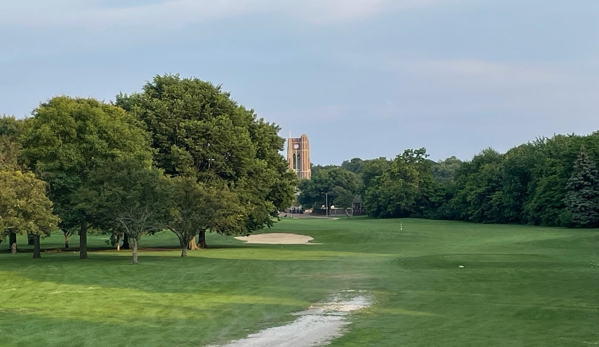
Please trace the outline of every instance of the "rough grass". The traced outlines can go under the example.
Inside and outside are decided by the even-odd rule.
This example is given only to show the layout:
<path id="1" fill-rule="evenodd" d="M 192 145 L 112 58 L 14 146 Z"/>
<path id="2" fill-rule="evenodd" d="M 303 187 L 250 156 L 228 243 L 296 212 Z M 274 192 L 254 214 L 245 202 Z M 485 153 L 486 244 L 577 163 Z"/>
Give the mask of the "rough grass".
<path id="1" fill-rule="evenodd" d="M 295 319 L 290 313 L 304 309 L 312 303 L 326 299 L 336 292 L 349 289 L 370 291 L 376 299 L 375 306 L 351 316 L 353 323 L 346 335 L 333 342 L 332 346 L 585 346 L 599 344 L 599 231 L 474 224 L 419 220 L 374 220 L 357 218 L 351 220 L 285 219 L 272 231 L 301 233 L 312 236 L 319 245 L 255 245 L 216 235 L 209 235 L 210 250 L 189 252 L 188 259 L 179 258 L 180 250 L 154 250 L 159 247 L 177 247 L 177 240 L 168 233 L 144 237 L 140 246 L 154 249 L 140 252 L 140 266 L 132 266 L 130 251 L 102 251 L 90 253 L 90 260 L 79 260 L 77 252 L 43 253 L 41 259 L 34 260 L 31 253 L 22 252 L 15 256 L 7 252 L 7 244 L 2 242 L 0 258 L 0 346 L 199 346 L 222 343 Z M 62 246 L 61 234 L 42 241 L 44 249 L 56 249 Z M 90 247 L 105 247 L 105 236 L 90 237 Z M 74 247 L 78 242 L 75 236 L 70 242 Z"/>

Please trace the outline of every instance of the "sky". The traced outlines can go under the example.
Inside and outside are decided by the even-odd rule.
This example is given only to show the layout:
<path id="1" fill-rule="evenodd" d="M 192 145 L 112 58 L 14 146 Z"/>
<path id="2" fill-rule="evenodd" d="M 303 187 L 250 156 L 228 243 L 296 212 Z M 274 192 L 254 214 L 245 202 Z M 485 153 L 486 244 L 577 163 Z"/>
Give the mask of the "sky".
<path id="1" fill-rule="evenodd" d="M 454 155 L 465 161 L 489 146 L 502 152 L 538 137 L 569 133 L 588 134 L 599 129 L 599 0 L 138 0 L 0 0 L 0 114 L 27 117 L 39 104 L 56 95 L 92 97 L 109 102 L 120 92 L 136 92 L 157 74 L 176 73 L 222 85 L 238 103 L 255 110 L 258 116 L 280 125 L 282 137 L 309 135 L 313 164 L 338 164 L 350 158 L 394 157 L 405 149 L 425 147 L 434 161 Z"/>

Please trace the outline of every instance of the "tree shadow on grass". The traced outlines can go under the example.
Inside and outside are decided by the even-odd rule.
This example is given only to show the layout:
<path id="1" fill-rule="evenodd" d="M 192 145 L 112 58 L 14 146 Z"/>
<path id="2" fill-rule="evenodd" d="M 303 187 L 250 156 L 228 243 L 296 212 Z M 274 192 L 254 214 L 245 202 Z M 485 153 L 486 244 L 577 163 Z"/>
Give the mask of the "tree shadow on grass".
<path id="1" fill-rule="evenodd" d="M 248 304 L 237 304 L 216 308 L 182 309 L 178 307 L 165 306 L 160 309 L 165 314 L 152 317 L 138 317 L 132 311 L 130 317 L 120 317 L 111 315 L 110 303 L 106 303 L 104 317 L 96 315 L 86 316 L 86 306 L 82 304 L 80 317 L 62 316 L 60 312 L 54 314 L 49 312 L 21 310 L 0 310 L 0 316 L 10 315 L 11 319 L 4 320 L 2 326 L 4 344 L 18 346 L 46 346 L 50 347 L 81 346 L 164 346 L 204 346 L 208 344 L 223 343 L 246 336 L 250 332 L 255 332 L 265 328 L 279 324 L 289 319 L 289 312 L 296 308 L 277 309 L 276 305 L 266 305 L 259 307 Z M 179 315 L 173 318 L 169 312 Z"/>
<path id="2" fill-rule="evenodd" d="M 299 292 L 333 285 L 366 281 L 363 277 L 352 276 L 357 272 L 362 272 L 366 270 L 346 264 L 351 257 L 345 257 L 335 260 L 328 258 L 317 261 L 301 258 L 302 253 L 273 252 L 267 250 L 258 254 L 248 254 L 243 258 L 236 258 L 192 256 L 186 259 L 180 258 L 177 252 L 156 252 L 145 255 L 140 253 L 140 265 L 131 265 L 131 252 L 90 254 L 90 259 L 80 261 L 77 254 L 47 256 L 40 260 L 28 257 L 6 257 L 0 258 L 2 278 L 9 280 L 12 285 L 19 286 L 22 278 L 24 282 L 31 281 L 57 289 L 62 285 L 90 286 L 107 288 L 111 290 L 128 289 L 138 290 L 149 293 L 187 293 L 192 294 L 210 292 L 249 293 L 259 294 L 268 288 L 284 292 Z M 273 258 L 256 259 L 252 257 L 266 256 L 273 253 L 284 258 L 279 259 Z M 326 274 L 339 273 L 340 277 L 328 278 Z M 190 253 L 201 254 L 205 251 L 195 251 Z"/>
<path id="3" fill-rule="evenodd" d="M 79 247 L 59 248 L 54 247 L 44 248 L 42 246 L 41 251 L 42 254 L 71 253 L 79 253 L 80 249 Z M 114 246 L 95 246 L 91 247 L 88 247 L 88 253 L 109 252 L 114 252 L 118 253 L 123 252 L 131 252 L 132 248 L 122 248 L 118 252 Z M 139 252 L 146 251 L 156 252 L 163 251 L 181 251 L 181 247 L 169 245 L 167 246 L 158 246 L 138 247 Z M 216 244 L 214 245 L 210 245 L 206 251 L 213 249 L 231 249 L 254 248 L 260 248 L 253 245 L 247 245 L 243 244 L 235 245 L 231 244 L 221 245 Z M 26 253 L 28 254 L 33 253 L 33 248 L 25 247 L 19 248 L 17 253 Z M 0 254 L 11 254 L 11 249 L 6 249 L 4 250 L 0 250 Z"/>

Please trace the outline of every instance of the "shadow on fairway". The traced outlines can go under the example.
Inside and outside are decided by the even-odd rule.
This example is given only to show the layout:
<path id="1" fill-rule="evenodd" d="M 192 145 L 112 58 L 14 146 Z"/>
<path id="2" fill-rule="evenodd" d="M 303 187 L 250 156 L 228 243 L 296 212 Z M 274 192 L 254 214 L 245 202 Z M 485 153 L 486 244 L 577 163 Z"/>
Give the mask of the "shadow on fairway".
<path id="1" fill-rule="evenodd" d="M 114 317 L 108 308 L 102 316 L 100 311 L 89 317 L 73 317 L 60 312 L 50 313 L 46 311 L 8 310 L 12 318 L 3 322 L 3 331 L 8 333 L 2 337 L 3 345 L 63 347 L 68 346 L 129 346 L 132 340 L 136 345 L 155 346 L 204 346 L 208 344 L 223 343 L 246 336 L 251 328 L 251 332 L 258 331 L 284 322 L 289 319 L 287 313 L 298 309 L 292 307 L 273 313 L 274 306 L 268 305 L 256 310 L 255 305 L 237 304 L 212 309 L 208 308 L 195 309 L 191 308 L 182 308 L 175 317 L 157 314 L 152 317 L 140 317 L 132 310 L 137 307 L 133 306 L 121 317 Z M 34 324 L 37 328 L 26 334 L 19 333 L 26 324 Z M 200 333 L 182 335 L 181 331 L 197 331 L 199 326 L 203 327 Z M 257 314 L 264 317 L 259 323 L 251 324 Z M 167 312 L 173 312 L 173 306 L 161 308 Z M 223 336 L 222 326 L 227 326 L 228 335 Z M 68 326 L 68 333 L 56 333 L 64 331 Z M 87 341 L 79 344 L 75 341 Z"/>

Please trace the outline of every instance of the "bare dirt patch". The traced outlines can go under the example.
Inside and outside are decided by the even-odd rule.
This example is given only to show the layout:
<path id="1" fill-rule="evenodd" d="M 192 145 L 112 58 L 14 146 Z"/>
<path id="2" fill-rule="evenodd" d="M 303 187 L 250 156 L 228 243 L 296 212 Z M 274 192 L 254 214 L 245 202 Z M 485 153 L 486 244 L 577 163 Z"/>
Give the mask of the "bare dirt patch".
<path id="1" fill-rule="evenodd" d="M 248 243 L 257 244 L 307 244 L 315 239 L 309 236 L 289 233 L 268 233 L 266 234 L 261 234 L 239 237 L 234 238 Z"/>
<path id="2" fill-rule="evenodd" d="M 350 291 L 345 291 L 334 296 L 330 302 L 322 303 L 311 306 L 308 310 L 296 313 L 300 317 L 294 321 L 284 326 L 270 328 L 249 336 L 244 339 L 234 341 L 221 347 L 297 347 L 324 346 L 328 344 L 334 339 L 343 335 L 346 326 L 351 323 L 346 319 L 350 313 L 367 307 L 372 304 L 372 298 L 364 292 Z"/>

